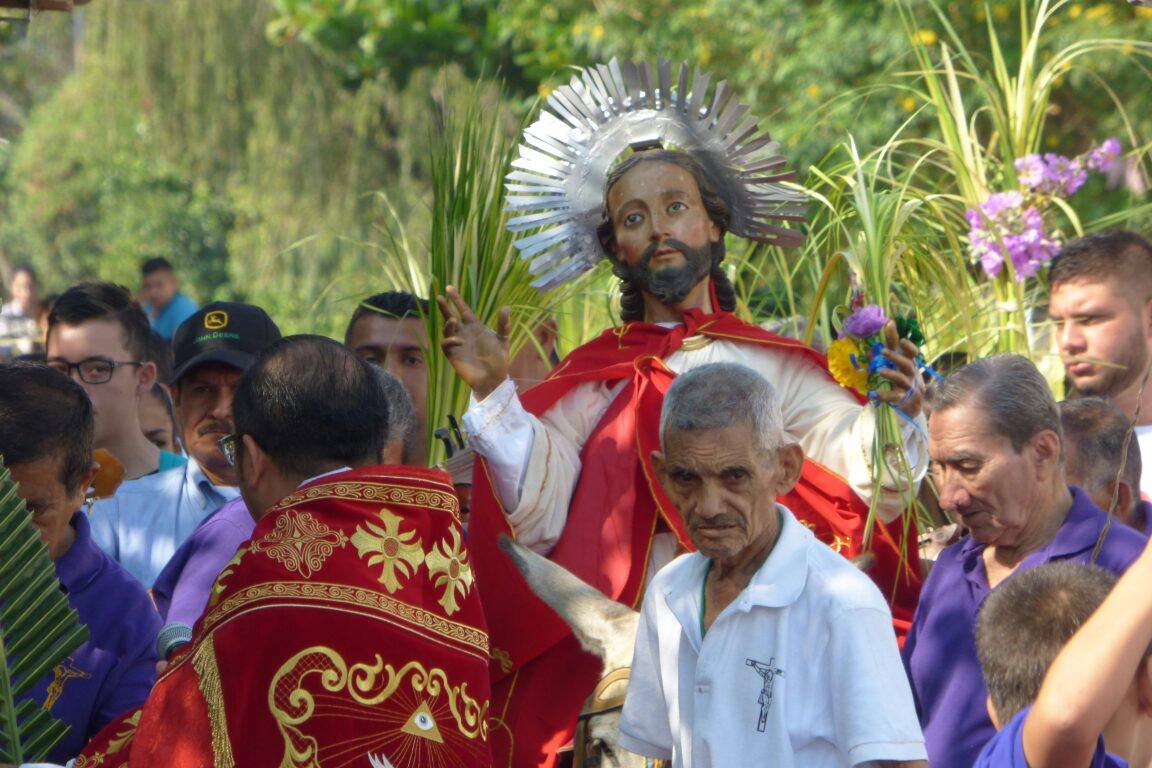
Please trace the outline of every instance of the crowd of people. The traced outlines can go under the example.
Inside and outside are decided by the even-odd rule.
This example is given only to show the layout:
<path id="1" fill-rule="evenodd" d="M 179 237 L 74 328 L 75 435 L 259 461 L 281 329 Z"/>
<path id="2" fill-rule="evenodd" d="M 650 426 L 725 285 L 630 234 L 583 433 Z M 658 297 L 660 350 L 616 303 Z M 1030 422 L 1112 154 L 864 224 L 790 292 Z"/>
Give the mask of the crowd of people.
<path id="1" fill-rule="evenodd" d="M 33 268 L 12 269 L 0 331 L 0 452 L 89 637 L 28 694 L 70 729 L 46 760 L 76 766 L 545 766 L 574 765 L 823 766 L 1152 766 L 1151 469 L 1140 453 L 1152 449 L 1152 244 L 1132 231 L 1099 232 L 1068 243 L 1051 266 L 1048 313 L 1070 396 L 1059 403 L 1035 364 L 1012 354 L 967 361 L 935 379 L 920 367 L 920 350 L 889 328 L 885 390 L 864 401 L 834 381 L 820 352 L 735 318 L 733 287 L 722 268 L 727 207 L 688 154 L 639 151 L 608 175 L 600 237 L 624 289 L 622 323 L 560 360 L 554 355 L 555 327 L 545 323 L 525 353 L 509 355 L 507 312 L 489 329 L 452 287 L 435 301 L 390 289 L 364 299 L 350 316 L 343 343 L 315 335 L 284 336 L 263 308 L 239 302 L 192 303 L 164 258 L 143 262 L 139 295 L 107 282 L 83 282 L 42 300 Z M 541 604 L 500 542 L 505 535 L 561 566 L 637 617 L 628 691 L 611 737 L 575 729 L 609 672 L 564 614 Z M 442 353 L 474 394 L 447 467 L 427 468 L 428 357 Z M 911 476 L 877 478 L 871 448 L 879 402 L 898 407 Z M 905 500 L 918 491 L 951 525 L 921 548 Z M 429 349 L 426 317 L 437 310 L 444 325 L 443 350 Z"/>

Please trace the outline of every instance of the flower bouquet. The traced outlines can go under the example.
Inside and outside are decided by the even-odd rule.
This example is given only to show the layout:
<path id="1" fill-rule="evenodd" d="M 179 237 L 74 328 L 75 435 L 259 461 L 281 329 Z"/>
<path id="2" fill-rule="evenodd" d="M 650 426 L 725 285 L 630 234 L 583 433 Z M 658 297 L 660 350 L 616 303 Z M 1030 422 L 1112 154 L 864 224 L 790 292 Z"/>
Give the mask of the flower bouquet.
<path id="1" fill-rule="evenodd" d="M 924 342 L 919 322 L 913 313 L 896 314 L 889 319 L 882 307 L 876 304 L 864 304 L 863 293 L 856 292 L 851 303 L 852 313 L 842 322 L 839 337 L 830 344 L 828 351 L 829 370 L 837 382 L 869 400 L 876 410 L 874 440 L 871 453 L 872 461 L 873 492 L 870 513 L 865 529 L 864 540 L 866 544 L 870 541 L 882 489 L 899 488 L 905 495 L 903 507 L 907 509 L 914 509 L 916 477 L 905 450 L 902 423 L 909 424 L 916 430 L 922 429 L 914 418 L 902 409 L 902 403 L 892 404 L 881 399 L 880 394 L 889 391 L 892 385 L 880 372 L 897 368 L 888 353 L 902 340 L 907 340 L 919 348 Z M 916 359 L 916 375 L 931 370 L 918 355 Z M 895 335 L 888 329 L 890 319 L 895 327 Z"/>
<path id="2" fill-rule="evenodd" d="M 1119 167 L 1122 148 L 1118 138 L 1109 138 L 1086 153 L 1072 158 L 1053 153 L 1031 154 L 1018 158 L 1004 174 L 1008 188 L 991 194 L 975 207 L 966 209 L 970 255 L 992 281 L 995 287 L 1000 315 L 1001 351 L 1013 350 L 1029 354 L 1024 283 L 1055 257 L 1062 245 L 1063 233 L 1050 225 L 1054 212 L 1061 209 L 1079 230 L 1079 223 L 1067 201 L 1086 183 L 1090 170 L 1108 175 Z"/>

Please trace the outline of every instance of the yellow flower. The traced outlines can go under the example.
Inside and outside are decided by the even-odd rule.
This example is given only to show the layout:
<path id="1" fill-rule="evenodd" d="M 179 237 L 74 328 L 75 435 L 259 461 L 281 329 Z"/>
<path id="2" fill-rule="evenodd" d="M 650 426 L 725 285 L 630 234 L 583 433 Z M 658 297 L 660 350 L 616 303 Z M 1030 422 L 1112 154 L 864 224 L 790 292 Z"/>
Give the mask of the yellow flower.
<path id="1" fill-rule="evenodd" d="M 938 39 L 937 33 L 933 30 L 929 29 L 919 29 L 915 35 L 917 42 L 925 46 L 931 46 L 935 45 Z"/>
<path id="2" fill-rule="evenodd" d="M 458 611 L 457 591 L 461 597 L 466 596 L 474 581 L 467 554 L 457 527 L 450 528 L 450 538 L 437 543 L 427 555 L 425 561 L 429 574 L 433 579 L 436 586 L 443 587 L 445 591 L 439 602 L 449 616 Z"/>
<path id="3" fill-rule="evenodd" d="M 1146 19 L 1152 19 L 1152 7 L 1141 6 L 1134 9 L 1136 17 Z"/>
<path id="4" fill-rule="evenodd" d="M 351 540 L 361 557 L 368 557 L 368 566 L 382 565 L 379 580 L 391 594 L 401 588 L 400 578 L 409 579 L 424 561 L 425 555 L 415 531 L 401 533 L 399 528 L 404 519 L 385 508 L 378 513 L 384 528 L 366 522 L 366 528 L 358 527 Z"/>
<path id="5" fill-rule="evenodd" d="M 828 359 L 829 369 L 836 381 L 843 387 L 854 390 L 863 395 L 867 395 L 868 385 L 867 359 L 862 355 L 860 346 L 851 339 L 843 338 L 832 342 L 828 349 Z"/>
<path id="6" fill-rule="evenodd" d="M 911 112 L 915 110 L 916 104 L 916 100 L 911 96 L 906 96 L 899 101 L 899 104 L 904 111 Z"/>
<path id="7" fill-rule="evenodd" d="M 1077 3 L 1070 6 L 1069 11 L 1069 16 L 1073 19 L 1079 18 L 1083 11 L 1083 5 Z"/>
<path id="8" fill-rule="evenodd" d="M 821 86 L 817 84 L 813 83 L 807 87 L 806 92 L 809 98 L 815 99 L 821 94 L 822 90 Z"/>
<path id="9" fill-rule="evenodd" d="M 997 3 L 992 8 L 994 18 L 999 22 L 1007 21 L 1010 15 L 1011 10 L 1007 4 Z"/>

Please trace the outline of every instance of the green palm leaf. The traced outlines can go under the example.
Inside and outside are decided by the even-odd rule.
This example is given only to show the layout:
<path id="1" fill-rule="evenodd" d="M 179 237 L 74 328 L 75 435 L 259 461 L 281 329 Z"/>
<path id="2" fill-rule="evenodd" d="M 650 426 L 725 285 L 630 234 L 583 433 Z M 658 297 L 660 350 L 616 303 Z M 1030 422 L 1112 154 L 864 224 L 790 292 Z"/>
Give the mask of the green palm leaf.
<path id="1" fill-rule="evenodd" d="M 88 631 L 62 591 L 46 546 L 30 520 L 30 515 L 9 472 L 0 458 L 0 762 L 17 764 L 42 760 L 67 732 L 68 726 L 52 718 L 47 711 L 30 699 L 20 701 L 46 673 L 88 638 Z"/>

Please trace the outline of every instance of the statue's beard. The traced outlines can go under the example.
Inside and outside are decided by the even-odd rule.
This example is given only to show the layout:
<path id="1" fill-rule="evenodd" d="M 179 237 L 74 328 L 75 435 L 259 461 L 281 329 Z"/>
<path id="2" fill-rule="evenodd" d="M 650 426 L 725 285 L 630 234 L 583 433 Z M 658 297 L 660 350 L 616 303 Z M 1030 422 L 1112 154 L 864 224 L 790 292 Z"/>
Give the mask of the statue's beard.
<path id="1" fill-rule="evenodd" d="M 713 245 L 709 243 L 695 248 L 675 239 L 667 238 L 661 242 L 653 243 L 646 248 L 638 262 L 631 264 L 620 261 L 614 263 L 613 272 L 621 279 L 647 293 L 666 305 L 679 305 L 687 296 L 710 272 L 714 262 Z M 686 259 L 683 264 L 650 270 L 649 265 L 657 250 L 670 247 L 682 253 Z"/>

